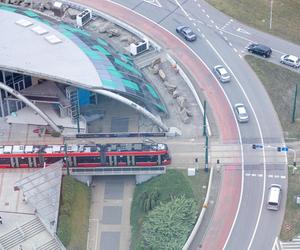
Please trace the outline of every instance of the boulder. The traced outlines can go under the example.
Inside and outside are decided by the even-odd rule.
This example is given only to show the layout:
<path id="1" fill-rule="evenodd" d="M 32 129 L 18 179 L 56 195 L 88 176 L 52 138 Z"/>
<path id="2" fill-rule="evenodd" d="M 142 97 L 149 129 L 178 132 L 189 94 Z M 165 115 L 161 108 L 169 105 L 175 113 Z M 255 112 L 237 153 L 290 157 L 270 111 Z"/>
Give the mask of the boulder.
<path id="1" fill-rule="evenodd" d="M 157 73 L 158 75 L 159 70 L 159 66 L 157 65 L 155 65 L 152 69 L 152 73 L 156 75 Z"/>
<path id="2" fill-rule="evenodd" d="M 187 101 L 185 97 L 183 96 L 178 96 L 176 99 L 178 105 L 181 109 L 186 108 L 187 104 Z"/>
<path id="3" fill-rule="evenodd" d="M 161 58 L 156 58 L 158 59 L 153 60 L 151 64 L 151 68 L 152 68 L 156 65 L 160 64 L 161 62 Z"/>
<path id="4" fill-rule="evenodd" d="M 178 97 L 179 95 L 180 97 L 180 92 L 176 89 L 172 94 L 174 99 Z"/>
<path id="5" fill-rule="evenodd" d="M 160 78 L 164 81 L 166 81 L 166 77 L 167 79 L 165 72 L 161 69 L 159 69 L 159 73 L 158 71 Z"/>

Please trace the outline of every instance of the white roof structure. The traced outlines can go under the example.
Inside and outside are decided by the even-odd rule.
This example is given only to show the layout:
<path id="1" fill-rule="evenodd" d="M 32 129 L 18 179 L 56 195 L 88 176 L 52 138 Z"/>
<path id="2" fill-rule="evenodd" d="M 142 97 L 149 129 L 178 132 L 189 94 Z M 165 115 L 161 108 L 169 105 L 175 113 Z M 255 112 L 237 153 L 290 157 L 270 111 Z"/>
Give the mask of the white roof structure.
<path id="1" fill-rule="evenodd" d="M 49 76 L 54 79 L 71 82 L 85 86 L 94 87 L 102 87 L 101 81 L 93 64 L 84 52 L 75 44 L 65 36 L 49 26 L 44 25 L 40 22 L 29 17 L 25 17 L 21 14 L 0 10 L 0 31 L 1 35 L 0 44 L 0 68 L 20 71 L 29 72 L 35 75 L 41 75 Z M 45 35 L 41 34 L 37 35 L 33 30 L 43 33 L 43 30 L 48 31 Z"/>

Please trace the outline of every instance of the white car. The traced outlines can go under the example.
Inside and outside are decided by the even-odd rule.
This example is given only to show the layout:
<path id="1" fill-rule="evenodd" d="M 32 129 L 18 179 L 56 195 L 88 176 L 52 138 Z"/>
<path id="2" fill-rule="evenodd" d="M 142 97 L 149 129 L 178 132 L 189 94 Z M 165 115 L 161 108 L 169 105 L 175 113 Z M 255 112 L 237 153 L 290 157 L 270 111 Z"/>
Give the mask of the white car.
<path id="1" fill-rule="evenodd" d="M 215 65 L 213 69 L 215 74 L 220 81 L 221 82 L 223 83 L 230 82 L 231 78 L 230 74 L 228 72 L 224 66 L 222 65 Z"/>
<path id="2" fill-rule="evenodd" d="M 237 120 L 241 123 L 245 123 L 249 121 L 249 117 L 247 113 L 247 111 L 244 105 L 245 104 L 240 103 L 236 103 L 234 107 L 235 107 L 236 117 L 237 115 Z"/>
<path id="3" fill-rule="evenodd" d="M 300 66 L 300 58 L 292 55 L 282 55 L 280 59 L 280 63 L 285 64 L 292 67 L 297 68 L 299 68 Z"/>

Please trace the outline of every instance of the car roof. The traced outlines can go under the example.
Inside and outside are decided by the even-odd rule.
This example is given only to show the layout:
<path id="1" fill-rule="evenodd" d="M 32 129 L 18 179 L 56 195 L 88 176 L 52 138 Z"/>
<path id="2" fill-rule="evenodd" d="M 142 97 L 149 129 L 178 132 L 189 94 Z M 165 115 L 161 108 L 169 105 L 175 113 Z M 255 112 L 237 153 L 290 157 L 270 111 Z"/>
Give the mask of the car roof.
<path id="1" fill-rule="evenodd" d="M 239 114 L 246 114 L 247 112 L 246 113 L 246 109 L 244 105 L 244 104 L 239 103 L 235 105 L 236 109 L 237 109 Z"/>
<path id="2" fill-rule="evenodd" d="M 296 61 L 299 60 L 299 57 L 298 57 L 291 55 L 287 55 L 284 57 L 286 57 L 292 60 L 292 61 Z"/>
<path id="3" fill-rule="evenodd" d="M 270 188 L 269 198 L 269 202 L 274 202 L 274 203 L 278 202 L 278 198 L 281 190 L 279 186 L 275 185 L 272 185 Z"/>
<path id="4" fill-rule="evenodd" d="M 218 69 L 221 75 L 227 74 L 228 73 L 226 69 L 223 67 L 222 67 L 218 68 Z"/>
<path id="5" fill-rule="evenodd" d="M 268 50 L 271 48 L 267 46 L 262 44 L 254 44 L 255 47 L 258 47 L 264 50 Z"/>

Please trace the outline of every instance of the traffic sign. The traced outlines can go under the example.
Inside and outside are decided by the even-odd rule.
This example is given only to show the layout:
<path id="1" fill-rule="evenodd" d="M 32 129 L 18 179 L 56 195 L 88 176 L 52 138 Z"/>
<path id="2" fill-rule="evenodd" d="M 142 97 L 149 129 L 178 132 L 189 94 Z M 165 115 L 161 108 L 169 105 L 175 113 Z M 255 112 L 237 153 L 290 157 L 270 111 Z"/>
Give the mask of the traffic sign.
<path id="1" fill-rule="evenodd" d="M 252 147 L 254 149 L 259 148 L 263 148 L 263 145 L 259 144 L 253 144 Z"/>
<path id="2" fill-rule="evenodd" d="M 288 147 L 286 146 L 284 147 L 277 147 L 277 151 L 280 152 L 288 152 Z"/>

